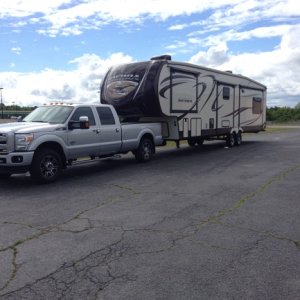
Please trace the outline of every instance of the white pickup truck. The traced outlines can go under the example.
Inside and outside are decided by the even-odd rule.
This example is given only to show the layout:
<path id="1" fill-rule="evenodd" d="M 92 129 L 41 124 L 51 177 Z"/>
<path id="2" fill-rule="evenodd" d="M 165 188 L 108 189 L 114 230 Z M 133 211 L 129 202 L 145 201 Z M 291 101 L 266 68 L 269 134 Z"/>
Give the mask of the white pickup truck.
<path id="1" fill-rule="evenodd" d="M 0 178 L 6 178 L 15 173 L 24 173 L 29 171 L 34 180 L 41 183 L 54 182 L 61 174 L 63 169 L 70 165 L 79 158 L 100 158 L 112 156 L 119 153 L 126 153 L 131 150 L 139 162 L 146 162 L 150 160 L 155 152 L 155 146 L 163 144 L 161 123 L 131 123 L 121 124 L 114 108 L 109 105 L 55 105 L 38 107 L 20 122 L 4 124 L 0 125 Z"/>

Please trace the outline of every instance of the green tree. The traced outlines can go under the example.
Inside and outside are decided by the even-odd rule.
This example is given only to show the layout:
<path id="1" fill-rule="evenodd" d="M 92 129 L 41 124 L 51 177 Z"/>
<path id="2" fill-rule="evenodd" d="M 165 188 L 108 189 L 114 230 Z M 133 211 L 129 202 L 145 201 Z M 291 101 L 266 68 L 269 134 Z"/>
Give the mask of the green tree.
<path id="1" fill-rule="evenodd" d="M 267 108 L 266 114 L 267 120 L 268 121 L 282 122 L 295 121 L 300 121 L 300 103 L 299 103 L 294 107 L 296 108 L 284 107 L 276 107 L 278 106 Z"/>

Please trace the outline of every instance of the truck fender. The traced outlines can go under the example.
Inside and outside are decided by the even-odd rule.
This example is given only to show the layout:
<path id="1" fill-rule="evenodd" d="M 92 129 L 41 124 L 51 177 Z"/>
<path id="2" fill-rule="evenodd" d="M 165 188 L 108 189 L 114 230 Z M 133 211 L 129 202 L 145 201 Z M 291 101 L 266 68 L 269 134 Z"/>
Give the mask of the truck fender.
<path id="1" fill-rule="evenodd" d="M 139 147 L 140 142 L 142 139 L 143 138 L 146 136 L 152 139 L 152 140 L 155 146 L 155 140 L 153 131 L 152 131 L 149 129 L 145 129 L 143 130 L 139 133 L 137 141 L 138 143 L 137 147 L 138 145 Z"/>
<path id="2" fill-rule="evenodd" d="M 62 149 L 65 156 L 66 158 L 67 151 L 65 143 L 63 139 L 55 135 L 47 134 L 36 138 L 37 139 L 34 139 L 28 150 L 29 151 L 34 151 L 42 145 L 48 143 L 55 143 L 59 145 Z"/>
<path id="3" fill-rule="evenodd" d="M 230 133 L 233 134 L 235 134 L 239 132 L 243 133 L 243 129 L 240 127 L 235 127 L 231 128 L 231 129 Z"/>
<path id="4" fill-rule="evenodd" d="M 239 128 L 232 128 L 230 132 L 231 133 L 227 135 L 227 139 L 226 140 L 227 146 L 231 147 L 235 146 L 233 145 L 240 146 L 242 143 L 242 136 L 243 130 L 240 126 Z"/>

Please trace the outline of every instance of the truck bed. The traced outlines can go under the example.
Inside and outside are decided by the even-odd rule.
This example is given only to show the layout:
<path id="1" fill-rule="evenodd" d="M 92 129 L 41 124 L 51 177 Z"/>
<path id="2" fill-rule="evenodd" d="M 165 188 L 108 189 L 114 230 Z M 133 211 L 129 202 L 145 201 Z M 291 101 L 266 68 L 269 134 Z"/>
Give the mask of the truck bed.
<path id="1" fill-rule="evenodd" d="M 148 133 L 155 138 L 154 139 L 154 144 L 156 145 L 160 145 L 163 143 L 162 134 L 162 130 L 161 123 L 135 123 L 127 122 L 125 123 L 121 123 L 122 139 L 122 152 L 125 152 L 138 147 L 141 136 L 142 136 Z"/>

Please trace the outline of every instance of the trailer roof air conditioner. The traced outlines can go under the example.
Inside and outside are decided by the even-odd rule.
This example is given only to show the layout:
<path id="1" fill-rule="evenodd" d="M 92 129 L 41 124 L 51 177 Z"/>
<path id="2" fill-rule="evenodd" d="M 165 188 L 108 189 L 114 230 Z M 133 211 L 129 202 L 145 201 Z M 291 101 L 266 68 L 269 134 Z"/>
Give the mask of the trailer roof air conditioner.
<path id="1" fill-rule="evenodd" d="M 160 56 L 152 57 L 151 60 L 171 60 L 171 58 L 172 60 L 171 55 L 162 55 Z"/>

